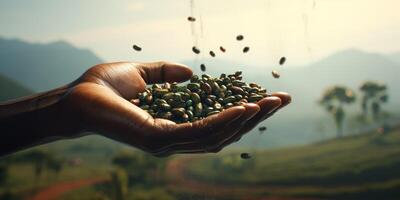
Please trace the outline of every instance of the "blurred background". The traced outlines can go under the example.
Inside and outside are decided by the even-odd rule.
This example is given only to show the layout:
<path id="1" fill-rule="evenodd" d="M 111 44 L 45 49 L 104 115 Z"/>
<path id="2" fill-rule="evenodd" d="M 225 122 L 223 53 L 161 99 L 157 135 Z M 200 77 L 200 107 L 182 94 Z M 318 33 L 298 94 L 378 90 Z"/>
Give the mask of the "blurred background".
<path id="1" fill-rule="evenodd" d="M 200 64 L 206 64 L 208 74 L 232 73 L 242 69 L 245 81 L 259 83 L 270 91 L 287 91 L 294 97 L 292 104 L 261 124 L 268 130 L 254 129 L 239 142 L 216 154 L 194 155 L 178 155 L 165 158 L 155 158 L 133 148 L 100 136 L 92 136 L 47 144 L 0 158 L 0 199 L 28 199 L 32 200 L 67 199 L 168 200 L 182 199 L 251 200 L 275 199 L 284 200 L 309 199 L 400 199 L 400 193 L 400 59 L 400 3 L 395 0 L 298 0 L 256 0 L 252 1 L 238 0 L 175 0 L 167 1 L 123 0 L 117 1 L 95 0 L 43 0 L 39 1 L 1 0 L 0 8 L 0 100 L 4 101 L 58 87 L 71 82 L 93 65 L 104 62 L 127 61 L 154 61 L 163 60 L 184 63 L 200 74 Z M 248 152 L 252 159 L 240 159 L 241 152 Z M 271 74 L 272 69 L 278 71 L 282 77 L 274 79 Z M 198 55 L 192 52 L 192 46 L 197 46 L 203 52 Z M 132 45 L 141 46 L 142 52 L 133 51 Z M 281 57 L 287 57 L 285 65 L 278 65 Z M 242 48 L 249 45 L 250 51 L 243 55 Z M 211 50 L 217 53 L 215 59 L 207 54 Z M 219 52 L 219 45 L 227 48 L 225 53 Z M 245 36 L 242 41 L 235 40 L 238 34 Z M 189 16 L 196 17 L 196 22 L 187 21 Z"/>

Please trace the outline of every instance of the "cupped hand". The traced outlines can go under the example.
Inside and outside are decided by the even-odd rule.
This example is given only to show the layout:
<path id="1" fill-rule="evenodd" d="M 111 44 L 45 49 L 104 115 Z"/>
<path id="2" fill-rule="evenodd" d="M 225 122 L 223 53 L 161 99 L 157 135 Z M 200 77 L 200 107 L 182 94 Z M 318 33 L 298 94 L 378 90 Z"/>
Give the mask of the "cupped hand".
<path id="1" fill-rule="evenodd" d="M 170 82 L 180 82 L 188 80 L 192 75 L 192 71 L 184 65 L 164 62 L 144 63 L 121 62 L 114 63 L 102 64 L 92 67 L 77 80 L 71 84 L 68 94 L 63 99 L 63 108 L 69 113 L 74 113 L 70 119 L 86 131 L 97 132 L 105 136 L 121 142 L 129 144 L 157 156 L 165 156 L 176 153 L 191 153 L 218 152 L 226 146 L 238 140 L 246 133 L 290 102 L 290 96 L 285 93 L 274 93 L 271 97 L 267 97 L 256 103 L 248 103 L 242 106 L 235 106 L 221 112 L 198 121 L 178 124 L 169 120 L 155 118 L 129 101 L 137 97 L 139 92 L 143 92 L 148 84 Z"/>

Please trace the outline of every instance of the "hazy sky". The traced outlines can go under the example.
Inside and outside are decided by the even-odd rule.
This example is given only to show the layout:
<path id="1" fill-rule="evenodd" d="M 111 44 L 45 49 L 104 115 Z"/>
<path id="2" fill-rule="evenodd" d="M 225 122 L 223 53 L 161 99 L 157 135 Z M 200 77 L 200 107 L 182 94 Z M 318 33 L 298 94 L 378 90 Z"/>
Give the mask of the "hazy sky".
<path id="1" fill-rule="evenodd" d="M 103 0 L 0 0 L 0 37 L 17 38 L 35 42 L 49 42 L 57 40 L 65 40 L 78 47 L 89 48 L 106 61 L 127 60 L 163 60 L 178 61 L 209 58 L 209 54 L 202 54 L 197 57 L 190 51 L 193 44 L 197 44 L 203 52 L 217 49 L 221 44 L 227 48 L 227 54 L 217 56 L 221 59 L 261 65 L 276 64 L 280 56 L 287 56 L 289 65 L 298 65 L 311 62 L 329 54 L 347 48 L 357 48 L 373 52 L 391 53 L 400 50 L 400 0 L 261 0 L 257 1 L 243 0 L 122 0 L 115 1 Z M 130 46 L 137 44 L 144 49 L 141 53 L 134 52 Z M 185 19 L 192 13 L 198 19 L 194 24 Z M 241 54 L 241 49 L 246 45 L 250 46 L 250 52 L 246 55 Z M 236 34 L 243 34 L 245 38 L 242 42 L 235 41 Z"/>

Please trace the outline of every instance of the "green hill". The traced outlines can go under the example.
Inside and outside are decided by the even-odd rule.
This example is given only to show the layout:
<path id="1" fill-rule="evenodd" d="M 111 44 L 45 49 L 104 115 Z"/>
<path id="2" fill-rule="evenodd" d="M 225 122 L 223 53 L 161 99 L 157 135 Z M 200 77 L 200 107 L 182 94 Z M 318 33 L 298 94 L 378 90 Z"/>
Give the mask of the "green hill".
<path id="1" fill-rule="evenodd" d="M 226 185 L 275 186 L 294 189 L 286 191 L 286 195 L 320 197 L 369 197 L 373 199 L 373 195 L 395 197 L 390 195 L 400 196 L 400 156 L 400 128 L 397 128 L 385 134 L 372 133 L 331 140 L 325 142 L 304 146 L 263 151 L 253 152 L 252 159 L 244 160 L 239 157 L 240 152 L 230 152 L 220 156 L 208 156 L 202 159 L 194 159 L 187 168 L 190 176 L 198 180 Z"/>
<path id="2" fill-rule="evenodd" d="M 31 94 L 32 92 L 31 90 L 20 84 L 0 74 L 0 101 L 3 101 Z"/>

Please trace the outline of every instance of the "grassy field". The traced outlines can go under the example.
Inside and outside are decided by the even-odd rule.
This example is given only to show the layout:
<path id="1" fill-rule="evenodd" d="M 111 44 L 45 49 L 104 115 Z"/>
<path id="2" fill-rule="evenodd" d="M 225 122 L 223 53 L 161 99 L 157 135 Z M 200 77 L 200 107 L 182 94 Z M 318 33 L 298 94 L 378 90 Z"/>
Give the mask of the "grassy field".
<path id="1" fill-rule="evenodd" d="M 250 194 L 254 197 L 260 198 L 266 196 L 283 197 L 304 197 L 340 199 L 397 199 L 400 195 L 400 128 L 398 127 L 385 134 L 381 134 L 374 132 L 331 140 L 310 145 L 277 149 L 257 151 L 250 149 L 238 149 L 219 154 L 189 156 L 193 159 L 189 162 L 184 162 L 184 170 L 179 171 L 178 174 L 184 174 L 187 178 L 203 183 L 212 185 L 216 190 L 227 189 L 228 193 L 236 193 L 229 188 L 238 188 L 238 194 Z M 68 141 L 39 148 L 48 149 L 55 153 L 63 152 L 64 161 L 78 157 L 83 161 L 80 165 L 74 166 L 66 162 L 59 173 L 49 170 L 44 170 L 39 179 L 35 177 L 33 165 L 28 163 L 11 163 L 8 167 L 8 177 L 6 181 L 0 188 L 0 195 L 9 192 L 16 195 L 17 199 L 24 197 L 31 196 L 37 191 L 47 186 L 62 182 L 97 177 L 110 177 L 110 172 L 117 168 L 109 162 L 120 148 L 118 144 L 112 147 L 105 143 L 97 147 L 92 144 L 97 138 L 85 138 L 77 144 L 69 145 Z M 155 180 L 148 180 L 147 184 L 139 182 L 130 182 L 127 196 L 131 199 L 139 199 L 143 200 L 163 197 L 167 200 L 176 199 L 181 195 L 208 196 L 207 191 L 200 190 L 195 194 L 191 193 L 183 184 L 180 191 L 168 192 L 168 181 L 157 185 Z M 108 183 L 85 187 L 64 194 L 61 199 L 112 199 L 111 185 Z M 252 155 L 252 159 L 242 160 L 239 155 L 243 152 L 247 152 Z M 144 167 L 129 167 L 125 170 L 136 171 Z M 174 156 L 171 160 L 185 158 L 180 156 Z"/>
<path id="2" fill-rule="evenodd" d="M 385 134 L 371 133 L 331 140 L 316 144 L 304 146 L 263 151 L 252 152 L 252 159 L 244 160 L 239 157 L 240 152 L 231 152 L 218 156 L 206 156 L 202 159 L 194 159 L 186 169 L 188 176 L 201 181 L 228 186 L 271 186 L 285 188 L 284 195 L 295 196 L 322 197 L 362 197 L 385 196 L 389 197 L 400 196 L 400 128 L 397 128 Z M 265 190 L 269 193 L 274 192 Z"/>

